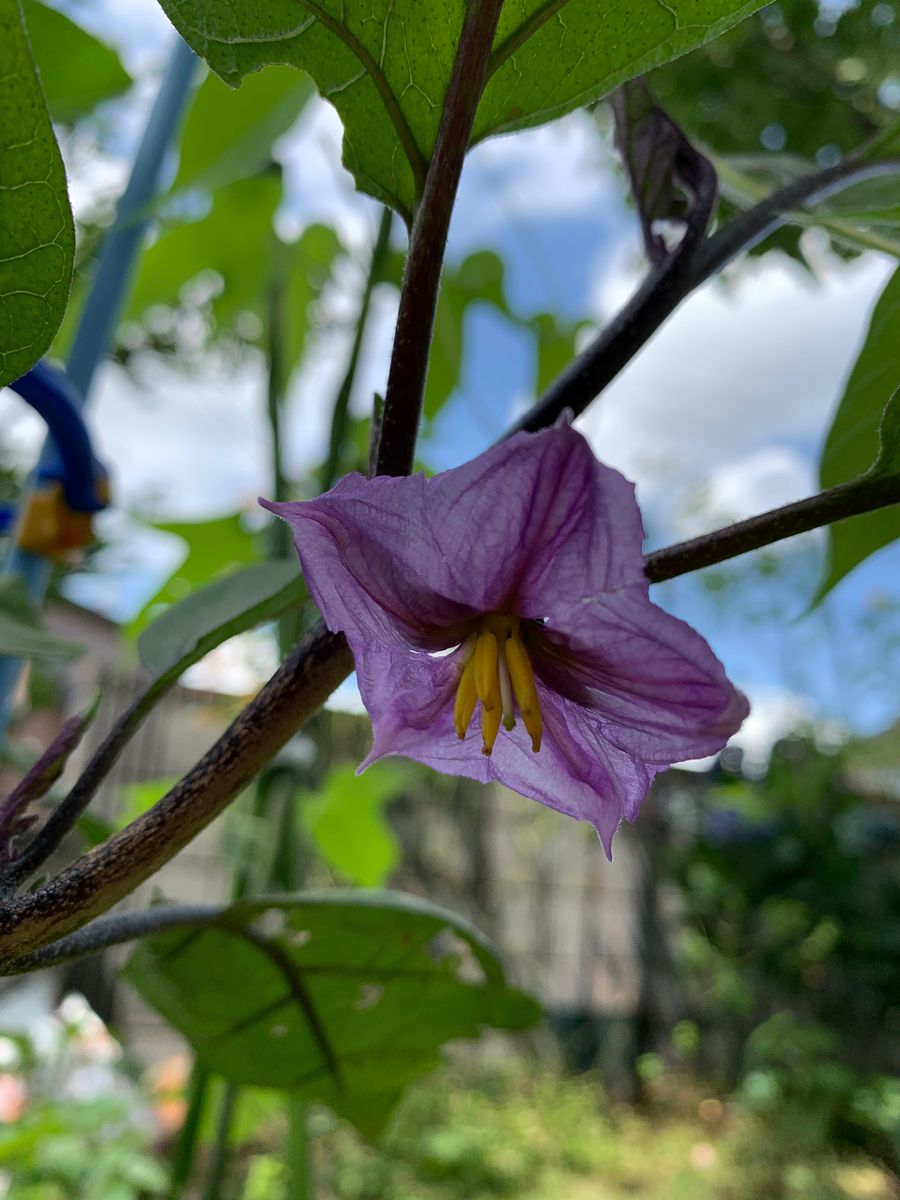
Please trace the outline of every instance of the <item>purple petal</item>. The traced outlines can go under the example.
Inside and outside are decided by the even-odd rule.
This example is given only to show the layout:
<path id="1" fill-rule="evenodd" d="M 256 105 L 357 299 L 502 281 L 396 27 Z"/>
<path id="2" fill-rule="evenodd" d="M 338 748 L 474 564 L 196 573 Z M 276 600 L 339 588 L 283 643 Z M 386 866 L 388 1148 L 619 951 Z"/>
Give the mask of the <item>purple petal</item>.
<path id="1" fill-rule="evenodd" d="M 629 587 L 609 595 L 597 595 L 579 603 L 556 602 L 543 633 L 548 650 L 535 650 L 535 667 L 548 687 L 576 702 L 590 717 L 608 742 L 650 763 L 665 764 L 715 754 L 738 729 L 750 710 L 745 697 L 727 679 L 723 667 L 701 635 L 682 621 L 651 603 L 641 587 Z"/>
<path id="2" fill-rule="evenodd" d="M 474 617 L 498 609 L 542 617 L 548 596 L 616 588 L 643 578 L 642 527 L 631 484 L 616 472 L 597 462 L 583 437 L 565 423 L 540 433 L 517 435 L 468 463 L 427 480 L 421 475 L 405 478 L 347 476 L 329 493 L 309 502 L 263 505 L 291 523 L 307 583 L 330 629 L 345 631 L 355 650 L 369 640 L 435 649 L 450 645 Z"/>
<path id="3" fill-rule="evenodd" d="M 461 665 L 458 654 L 434 658 L 424 654 L 375 653 L 358 671 L 361 694 L 373 719 L 373 745 L 360 770 L 387 754 L 400 754 L 447 774 L 465 776 L 483 783 L 498 782 L 567 815 L 590 822 L 596 829 L 609 856 L 613 835 L 624 817 L 632 821 L 660 765 L 644 763 L 603 739 L 578 706 L 539 688 L 545 733 L 540 751 L 536 755 L 520 721 L 512 731 L 501 730 L 491 757 L 482 754 L 477 712 L 464 741 L 457 739 L 453 721 L 453 702 Z"/>

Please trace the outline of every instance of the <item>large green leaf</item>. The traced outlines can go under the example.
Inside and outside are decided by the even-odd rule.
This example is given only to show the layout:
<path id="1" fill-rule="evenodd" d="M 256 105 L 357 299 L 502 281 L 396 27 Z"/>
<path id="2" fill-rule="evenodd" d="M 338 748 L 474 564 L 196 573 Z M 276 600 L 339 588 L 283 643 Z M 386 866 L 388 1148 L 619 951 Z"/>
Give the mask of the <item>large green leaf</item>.
<path id="1" fill-rule="evenodd" d="M 207 522 L 187 522 L 154 524 L 153 528 L 178 536 L 187 543 L 187 555 L 181 564 L 146 603 L 130 624 L 127 631 L 132 636 L 139 634 L 160 607 L 174 604 L 234 568 L 254 562 L 261 557 L 258 539 L 246 530 L 239 513 Z"/>
<path id="2" fill-rule="evenodd" d="M 315 794 L 301 796 L 299 810 L 303 823 L 323 858 L 351 882 L 369 887 L 381 886 L 387 881 L 399 858 L 399 845 L 384 815 L 385 806 L 401 792 L 409 779 L 409 771 L 395 762 L 383 761 L 374 764 L 358 777 L 353 766 L 339 766 L 331 769 Z"/>
<path id="3" fill-rule="evenodd" d="M 900 383 L 900 271 L 899 267 L 893 274 L 875 306 L 862 348 L 852 370 L 824 445 L 819 468 L 821 486 L 825 488 L 853 479 L 871 470 L 880 474 L 896 469 L 897 410 L 896 401 L 888 408 L 888 402 Z M 816 597 L 817 602 L 863 560 L 900 536 L 900 509 L 894 506 L 835 524 L 829 529 L 829 549 L 825 574 Z"/>
<path id="4" fill-rule="evenodd" d="M 72 276 L 74 231 L 63 165 L 32 56 L 18 0 L 0 0 L 0 387 L 24 374 L 49 347 L 65 311 Z"/>
<path id="5" fill-rule="evenodd" d="M 178 173 L 172 185 L 172 191 L 195 186 L 215 187 L 254 174 L 267 165 L 271 157 L 272 143 L 292 126 L 312 93 L 312 84 L 308 77 L 289 67 L 277 67 L 247 79 L 239 91 L 229 88 L 214 74 L 209 75 L 198 90 L 186 119 L 181 141 Z"/>
<path id="6" fill-rule="evenodd" d="M 175 930 L 149 938 L 134 952 L 126 972 L 146 1000 L 190 1040 L 202 1063 L 235 1083 L 289 1089 L 332 1106 L 369 1134 L 377 1133 L 404 1087 L 438 1063 L 440 1047 L 451 1039 L 476 1037 L 482 1026 L 523 1029 L 539 1017 L 534 1001 L 508 988 L 499 962 L 477 931 L 461 919 L 412 896 L 372 891 L 328 891 L 273 898 L 223 909 L 214 927 Z"/>
<path id="7" fill-rule="evenodd" d="M 465 0 L 272 0 L 263 7 L 252 0 L 163 0 L 163 6 L 183 36 L 226 82 L 237 85 L 243 77 L 270 63 L 290 64 L 308 71 L 322 94 L 335 106 L 345 126 L 344 160 L 360 188 L 409 217 L 421 193 L 427 163 L 432 152 L 465 10 Z M 474 127 L 474 141 L 494 133 L 534 126 L 591 102 L 621 82 L 706 42 L 760 6 L 758 0 L 670 0 L 627 0 L 602 8 L 593 0 L 506 0 L 499 24 L 487 82 Z"/>
<path id="8" fill-rule="evenodd" d="M 55 122 L 71 122 L 88 113 L 100 102 L 121 94 L 131 86 L 132 80 L 114 51 L 57 10 L 35 0 L 23 0 L 23 10 L 33 53 L 39 69 L 49 109 Z"/>
<path id="9" fill-rule="evenodd" d="M 197 661 L 217 645 L 263 621 L 273 619 L 301 602 L 306 590 L 295 560 L 259 563 L 245 567 L 194 592 L 169 608 L 143 631 L 138 642 L 138 652 L 145 667 L 155 674 L 163 674 L 178 664 Z"/>

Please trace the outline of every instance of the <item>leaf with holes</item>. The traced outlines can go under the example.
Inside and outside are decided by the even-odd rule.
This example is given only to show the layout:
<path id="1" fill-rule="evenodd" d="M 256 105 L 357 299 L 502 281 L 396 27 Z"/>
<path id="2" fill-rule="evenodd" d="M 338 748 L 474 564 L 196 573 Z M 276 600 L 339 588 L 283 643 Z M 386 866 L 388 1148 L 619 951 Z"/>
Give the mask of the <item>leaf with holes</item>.
<path id="1" fill-rule="evenodd" d="M 251 0 L 162 0 L 163 6 L 180 33 L 225 81 L 234 85 L 266 64 L 289 64 L 309 72 L 323 96 L 333 104 L 345 125 L 344 160 L 359 187 L 410 218 L 420 196 L 433 148 L 466 7 L 465 0 L 272 0 L 263 7 Z M 595 100 L 620 83 L 704 43 L 761 6 L 759 0 L 620 0 L 616 5 L 598 8 L 595 0 L 505 0 L 472 139 L 540 124 Z"/>
<path id="2" fill-rule="evenodd" d="M 869 473 L 886 474 L 897 470 L 897 414 L 896 391 L 900 378 L 900 267 L 892 275 L 875 306 L 862 349 L 854 365 L 825 442 L 820 463 L 820 484 L 825 489 Z M 900 536 L 900 510 L 896 505 L 831 525 L 828 532 L 829 547 L 826 571 L 815 598 L 816 604 L 859 563 Z"/>
<path id="3" fill-rule="evenodd" d="M 18 0 L 0 0 L 0 387 L 20 376 L 32 367 L 50 345 L 65 312 L 72 275 L 74 248 L 74 229 L 62 161 L 31 52 Z"/>
<path id="4" fill-rule="evenodd" d="M 127 977 L 172 1026 L 189 1039 L 203 1064 L 237 1084 L 288 1089 L 331 1106 L 370 1136 L 377 1134 L 405 1087 L 438 1064 L 440 1048 L 451 1039 L 476 1037 L 484 1026 L 517 1030 L 533 1025 L 540 1013 L 532 999 L 508 987 L 499 961 L 479 933 L 467 922 L 422 900 L 397 893 L 337 890 L 306 893 L 222 908 L 210 924 L 158 934 L 143 942 L 128 962 Z"/>

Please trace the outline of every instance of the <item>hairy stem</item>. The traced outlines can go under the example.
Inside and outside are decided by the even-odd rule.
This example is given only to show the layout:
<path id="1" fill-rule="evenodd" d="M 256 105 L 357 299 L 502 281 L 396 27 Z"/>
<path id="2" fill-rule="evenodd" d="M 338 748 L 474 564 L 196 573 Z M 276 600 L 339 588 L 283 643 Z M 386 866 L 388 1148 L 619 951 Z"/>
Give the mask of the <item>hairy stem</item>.
<path id="1" fill-rule="evenodd" d="M 182 666 L 155 679 L 117 720 L 89 761 L 69 793 L 53 812 L 31 842 L 0 874 L 0 884 L 5 892 L 13 890 L 49 859 L 86 809 L 130 740 L 147 715 L 172 687 L 183 671 Z"/>
<path id="2" fill-rule="evenodd" d="M 374 474 L 402 475 L 411 472 L 422 406 L 435 311 L 446 240 L 465 155 L 468 150 L 476 109 L 484 86 L 488 62 L 503 0 L 469 0 L 444 104 L 442 116 L 421 199 L 413 223 L 401 294 Z"/>
<path id="3" fill-rule="evenodd" d="M 329 633 L 319 621 L 255 698 L 189 773 L 149 811 L 87 855 L 81 857 L 39 890 L 10 902 L 3 908 L 0 932 L 0 964 L 26 950 L 35 950 L 67 934 L 108 909 L 171 858 L 222 811 L 319 707 L 354 667 L 344 636 Z"/>

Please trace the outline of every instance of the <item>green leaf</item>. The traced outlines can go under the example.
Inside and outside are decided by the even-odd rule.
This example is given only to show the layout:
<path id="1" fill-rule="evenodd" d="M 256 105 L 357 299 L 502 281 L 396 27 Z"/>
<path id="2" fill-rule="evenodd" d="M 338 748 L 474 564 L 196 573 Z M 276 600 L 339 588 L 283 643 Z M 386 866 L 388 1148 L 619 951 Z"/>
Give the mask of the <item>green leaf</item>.
<path id="1" fill-rule="evenodd" d="M 257 539 L 245 529 L 239 514 L 206 522 L 154 524 L 152 528 L 181 537 L 187 543 L 187 556 L 179 567 L 147 602 L 125 631 L 134 638 L 148 624 L 154 609 L 163 604 L 171 605 L 233 568 L 251 563 L 260 557 Z"/>
<path id="2" fill-rule="evenodd" d="M 273 218 L 282 194 L 281 182 L 277 175 L 268 174 L 236 182 L 220 188 L 215 192 L 211 209 L 202 219 L 189 223 L 168 225 L 143 256 L 128 310 L 129 319 L 137 320 L 148 307 L 157 304 L 178 305 L 182 288 L 205 271 L 214 271 L 221 277 L 222 287 L 212 301 L 212 311 L 219 325 L 226 328 L 240 310 L 260 310 L 265 295 L 274 244 Z"/>
<path id="3" fill-rule="evenodd" d="M 0 387 L 28 371 L 50 345 L 65 312 L 71 282 L 74 250 L 74 229 L 64 169 L 29 45 L 18 0 L 0 0 Z"/>
<path id="4" fill-rule="evenodd" d="M 493 252 L 482 251 L 471 254 L 456 267 L 445 270 L 437 306 L 423 408 L 424 416 L 430 420 L 436 416 L 457 386 L 463 355 L 465 317 L 470 305 L 478 303 L 489 304 L 509 316 L 504 294 L 504 268 L 502 260 Z"/>
<path id="5" fill-rule="evenodd" d="M 824 445 L 819 470 L 821 487 L 828 488 L 860 476 L 871 470 L 880 474 L 897 469 L 897 406 L 896 391 L 900 377 L 900 271 L 899 267 L 890 278 L 874 309 L 862 348 L 852 370 Z M 830 526 L 826 571 L 813 603 L 818 602 L 859 563 L 900 536 L 900 509 L 889 507 Z"/>
<path id="6" fill-rule="evenodd" d="M 79 657 L 84 653 L 85 647 L 79 644 L 57 638 L 20 622 L 0 610 L 0 656 L 30 657 L 65 660 L 71 660 Z"/>
<path id="7" fill-rule="evenodd" d="M 554 314 L 542 313 L 534 317 L 529 323 L 535 335 L 537 346 L 537 355 L 535 389 L 535 395 L 540 396 L 546 389 L 571 363 L 576 355 L 576 345 L 578 334 L 589 322 L 568 323 L 560 321 Z"/>
<path id="8" fill-rule="evenodd" d="M 138 640 L 138 652 L 144 666 L 155 674 L 163 674 L 182 662 L 187 665 L 197 661 L 217 645 L 263 621 L 273 619 L 301 602 L 306 591 L 296 561 L 265 562 L 245 567 L 194 592 L 169 608 L 143 631 Z"/>
<path id="9" fill-rule="evenodd" d="M 138 321 L 146 310 L 156 304 L 180 305 L 186 286 L 208 272 L 215 272 L 222 284 L 209 302 L 219 335 L 231 328 L 239 312 L 255 313 L 262 328 L 268 320 L 267 295 L 277 276 L 286 280 L 282 304 L 283 353 L 285 369 L 290 370 L 301 357 L 313 320 L 313 312 L 342 246 L 335 231 L 319 223 L 306 228 L 296 242 L 285 244 L 276 239 L 273 221 L 283 191 L 278 175 L 272 173 L 224 185 L 215 191 L 210 212 L 195 222 L 169 224 L 142 258 L 127 317 Z"/>
<path id="10" fill-rule="evenodd" d="M 836 242 L 858 251 L 872 249 L 900 258 L 900 169 L 885 175 L 857 182 L 819 202 L 787 215 L 788 223 L 800 229 L 816 226 L 826 229 Z M 818 170 L 815 164 L 789 155 L 766 154 L 724 157 L 714 159 L 723 197 L 740 208 L 750 208 L 772 191 L 793 180 Z"/>
<path id="11" fill-rule="evenodd" d="M 189 1039 L 203 1064 L 235 1083 L 287 1089 L 332 1106 L 370 1136 L 378 1132 L 405 1086 L 437 1065 L 440 1047 L 450 1039 L 476 1037 L 483 1025 L 519 1029 L 533 1024 L 539 1015 L 533 1000 L 507 987 L 501 966 L 481 935 L 466 922 L 422 900 L 397 893 L 334 890 L 279 897 L 222 909 L 215 927 L 179 929 L 149 938 L 135 951 L 126 968 L 128 978 L 169 1023 Z"/>
<path id="12" fill-rule="evenodd" d="M 317 793 L 303 796 L 299 802 L 300 815 L 319 852 L 328 863 L 353 883 L 369 887 L 381 886 L 385 883 L 398 862 L 399 852 L 397 841 L 384 816 L 385 806 L 402 791 L 408 780 L 408 772 L 393 762 L 374 763 L 362 776 L 357 776 L 353 766 L 338 766 L 330 770 Z"/>
<path id="13" fill-rule="evenodd" d="M 289 67 L 274 67 L 268 71 L 248 77 L 238 91 L 228 87 L 214 74 L 209 75 L 198 90 L 186 119 L 181 141 L 179 168 L 171 190 L 175 191 L 194 186 L 217 187 L 257 173 L 271 161 L 272 143 L 293 125 L 314 90 L 310 78 Z"/>
<path id="14" fill-rule="evenodd" d="M 320 224 L 316 224 L 306 228 L 298 240 L 290 245 L 279 244 L 277 251 L 280 257 L 282 270 L 287 272 L 283 317 L 284 344 L 283 353 L 285 369 L 289 371 L 300 362 L 313 324 L 313 314 L 320 297 L 331 276 L 335 260 L 344 249 L 334 229 Z"/>
<path id="15" fill-rule="evenodd" d="M 40 73 L 49 109 L 54 122 L 73 122 L 91 111 L 100 102 L 121 94 L 131 86 L 132 80 L 116 53 L 61 12 L 35 0 L 23 0 L 22 8 L 32 48 Z"/>
<path id="16" fill-rule="evenodd" d="M 344 161 L 360 188 L 409 217 L 421 195 L 427 163 L 431 155 L 465 11 L 465 0 L 273 0 L 263 7 L 251 0 L 163 0 L 163 6 L 187 42 L 231 85 L 269 63 L 287 63 L 309 72 L 322 95 L 333 104 L 345 125 Z M 489 69 L 489 76 L 476 117 L 473 140 L 542 123 L 591 102 L 621 82 L 708 41 L 760 6 L 758 0 L 671 0 L 624 0 L 598 17 L 597 0 L 505 0 Z"/>
<path id="17" fill-rule="evenodd" d="M 889 400 L 882 417 L 879 434 L 879 454 L 873 468 L 873 475 L 891 475 L 900 472 L 900 386 Z"/>
<path id="18" fill-rule="evenodd" d="M 40 625 L 36 614 L 20 581 L 14 578 L 0 579 L 0 656 L 32 657 L 70 660 L 80 657 L 86 648 L 80 644 L 56 638 L 44 632 Z"/>

